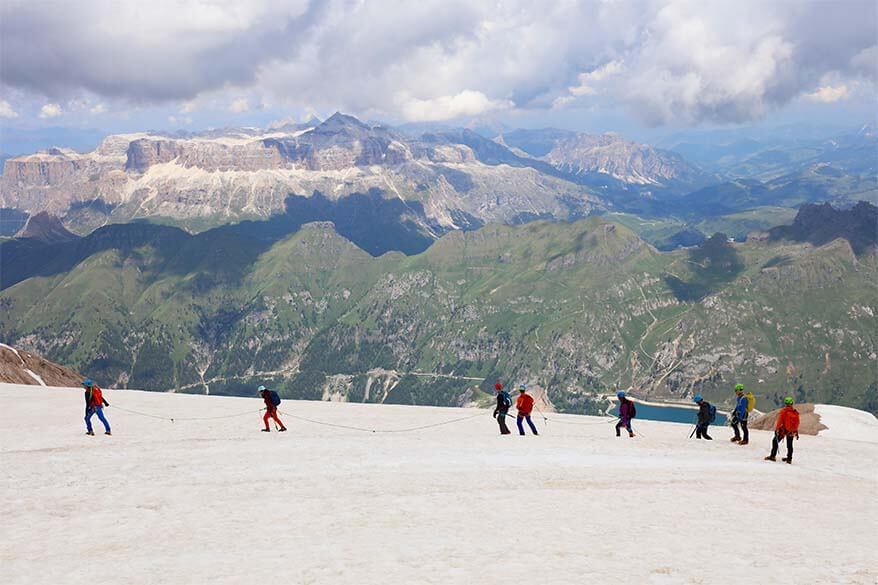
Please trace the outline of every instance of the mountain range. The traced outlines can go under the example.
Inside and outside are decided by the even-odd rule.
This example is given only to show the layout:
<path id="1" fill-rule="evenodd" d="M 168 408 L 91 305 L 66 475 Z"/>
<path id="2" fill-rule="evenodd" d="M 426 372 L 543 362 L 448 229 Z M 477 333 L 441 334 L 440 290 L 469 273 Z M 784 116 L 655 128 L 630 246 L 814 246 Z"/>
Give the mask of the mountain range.
<path id="1" fill-rule="evenodd" d="M 732 243 L 720 233 L 691 249 L 661 253 L 622 224 L 597 216 L 572 222 L 532 222 L 526 225 L 494 225 L 446 234 L 421 253 L 406 255 L 392 251 L 374 257 L 339 233 L 332 222 L 313 222 L 270 239 L 259 229 L 214 228 L 194 235 L 175 227 L 139 223 L 107 225 L 82 238 L 60 239 L 21 238 L 1 243 L 0 337 L 114 386 L 220 394 L 248 393 L 259 383 L 271 384 L 288 397 L 416 404 L 456 405 L 484 399 L 495 378 L 522 381 L 545 390 L 554 408 L 564 411 L 594 411 L 598 394 L 628 386 L 644 397 L 684 399 L 696 391 L 723 402 L 732 384 L 741 381 L 770 403 L 791 391 L 799 398 L 860 406 L 876 378 L 878 313 L 875 207 L 864 202 L 848 213 L 827 206 L 805 207 L 789 228 L 753 233 L 746 243 Z M 827 225 L 816 241 L 807 225 Z"/>

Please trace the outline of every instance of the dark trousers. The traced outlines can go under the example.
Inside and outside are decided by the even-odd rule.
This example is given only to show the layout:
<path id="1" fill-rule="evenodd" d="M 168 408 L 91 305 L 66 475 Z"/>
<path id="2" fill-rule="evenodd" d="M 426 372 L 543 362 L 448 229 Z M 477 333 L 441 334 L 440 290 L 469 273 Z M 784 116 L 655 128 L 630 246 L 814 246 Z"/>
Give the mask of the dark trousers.
<path id="1" fill-rule="evenodd" d="M 785 435 L 786 440 L 787 452 L 787 458 L 791 460 L 793 453 L 793 438 L 794 438 L 792 434 Z M 783 437 L 781 437 L 776 433 L 773 438 L 772 443 L 771 457 L 774 458 L 777 454 L 779 446 L 779 440 Z"/>
<path id="2" fill-rule="evenodd" d="M 619 420 L 615 427 L 616 431 L 616 435 L 619 436 L 620 434 L 620 429 L 624 426 L 629 433 L 633 432 L 632 430 L 631 423 L 630 419 L 626 420 L 620 419 Z"/>
<path id="3" fill-rule="evenodd" d="M 506 422 L 507 412 L 509 411 L 498 411 L 496 418 L 499 426 L 501 435 L 511 434 Z"/>
<path id="4" fill-rule="evenodd" d="M 708 424 L 698 425 L 696 427 L 696 438 L 699 439 L 703 438 L 707 440 L 712 440 L 712 437 L 708 436 L 708 432 L 709 422 Z"/>
<path id="5" fill-rule="evenodd" d="M 743 440 L 748 442 L 749 438 L 748 425 L 748 420 L 740 420 L 732 423 L 732 427 L 735 439 L 740 439 L 741 435 L 739 432 L 739 424 L 742 434 L 743 432 Z"/>
<path id="6" fill-rule="evenodd" d="M 531 419 L 530 415 L 521 415 L 517 416 L 517 425 L 520 435 L 526 435 L 523 427 L 523 420 L 527 419 L 526 420 L 531 430 L 534 435 L 538 435 L 537 429 Z"/>

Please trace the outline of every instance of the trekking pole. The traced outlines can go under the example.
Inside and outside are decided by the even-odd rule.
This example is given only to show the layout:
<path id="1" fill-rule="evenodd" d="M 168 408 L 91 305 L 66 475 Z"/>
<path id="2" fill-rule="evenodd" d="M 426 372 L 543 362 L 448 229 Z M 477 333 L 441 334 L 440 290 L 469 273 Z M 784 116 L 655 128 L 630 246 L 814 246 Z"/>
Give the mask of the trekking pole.
<path id="1" fill-rule="evenodd" d="M 694 435 L 697 428 L 697 424 L 695 425 L 693 425 L 693 429 L 688 438 L 691 439 Z"/>

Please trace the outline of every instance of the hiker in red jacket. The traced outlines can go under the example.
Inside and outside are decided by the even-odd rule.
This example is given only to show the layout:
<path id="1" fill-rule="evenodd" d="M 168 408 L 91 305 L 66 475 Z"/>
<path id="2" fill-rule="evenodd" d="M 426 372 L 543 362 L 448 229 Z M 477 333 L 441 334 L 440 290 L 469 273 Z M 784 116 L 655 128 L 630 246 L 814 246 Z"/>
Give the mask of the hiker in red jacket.
<path id="1" fill-rule="evenodd" d="M 781 460 L 791 465 L 793 452 L 793 436 L 797 441 L 799 437 L 798 429 L 799 427 L 799 413 L 793 406 L 794 401 L 792 396 L 787 396 L 784 400 L 785 406 L 780 412 L 777 419 L 775 427 L 775 434 L 772 440 L 772 447 L 771 454 L 764 459 L 775 462 L 780 440 L 786 439 L 787 451 L 787 456 Z"/>
<path id="2" fill-rule="evenodd" d="M 520 394 L 516 402 L 517 414 L 517 425 L 520 435 L 525 435 L 523 424 L 523 420 L 526 420 L 534 435 L 539 435 L 530 415 L 534 407 L 534 399 L 526 393 L 526 386 L 522 383 L 519 387 Z"/>
<path id="3" fill-rule="evenodd" d="M 277 415 L 277 408 L 280 403 L 280 399 L 276 392 L 268 389 L 264 386 L 259 386 L 257 390 L 260 395 L 263 399 L 266 407 L 266 412 L 263 418 L 265 427 L 261 432 L 270 432 L 269 419 L 273 419 L 276 425 L 279 425 L 278 432 L 285 432 L 287 429 Z"/>
<path id="4" fill-rule="evenodd" d="M 91 422 L 91 417 L 96 414 L 105 428 L 105 435 L 111 435 L 111 428 L 103 413 L 103 407 L 108 407 L 109 405 L 103 397 L 101 389 L 90 379 L 86 379 L 81 383 L 85 390 L 85 421 L 87 429 L 87 435 L 93 436 L 95 434 Z"/>

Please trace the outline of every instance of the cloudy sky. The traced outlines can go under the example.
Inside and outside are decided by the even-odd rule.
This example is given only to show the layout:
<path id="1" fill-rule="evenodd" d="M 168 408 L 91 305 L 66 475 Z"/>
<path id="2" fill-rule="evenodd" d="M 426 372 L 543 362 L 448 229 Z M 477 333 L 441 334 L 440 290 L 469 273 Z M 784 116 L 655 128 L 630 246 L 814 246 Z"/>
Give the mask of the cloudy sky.
<path id="1" fill-rule="evenodd" d="M 590 1 L 362 0 L 150 0 L 4 0 L 0 5 L 0 124 L 4 130 L 54 128 L 143 129 L 265 125 L 274 120 L 328 114 L 338 110 L 395 123 L 482 118 L 526 126 L 561 125 L 585 130 L 683 128 L 821 119 L 852 123 L 875 111 L 878 70 L 878 17 L 875 0 L 594 0 Z"/>

